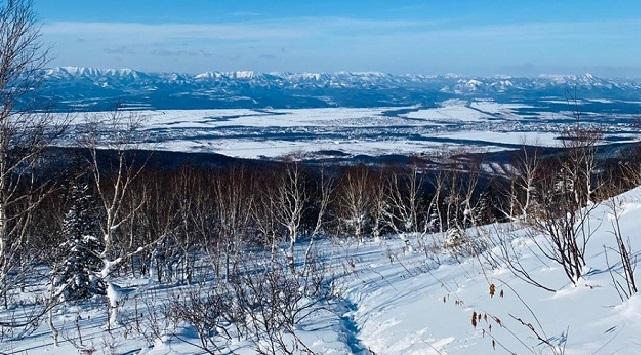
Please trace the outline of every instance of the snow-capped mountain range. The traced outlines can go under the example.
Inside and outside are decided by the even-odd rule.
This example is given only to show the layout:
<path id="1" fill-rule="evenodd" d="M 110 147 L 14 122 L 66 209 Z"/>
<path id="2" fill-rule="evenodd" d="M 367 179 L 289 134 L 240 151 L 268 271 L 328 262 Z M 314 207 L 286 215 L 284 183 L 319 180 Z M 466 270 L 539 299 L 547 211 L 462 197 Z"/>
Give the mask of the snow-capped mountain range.
<path id="1" fill-rule="evenodd" d="M 397 75 L 373 72 L 295 73 L 261 73 L 249 71 L 225 72 L 209 72 L 198 74 L 166 73 L 148 73 L 127 69 L 104 69 L 69 67 L 45 69 L 43 85 L 40 92 L 41 101 L 60 110 L 108 110 L 119 104 L 160 109 L 221 108 L 301 108 L 402 106 L 419 105 L 428 106 L 447 99 L 465 97 L 474 97 L 499 101 L 526 100 L 536 100 L 544 98 L 565 98 L 576 95 L 582 98 L 603 98 L 613 100 L 641 100 L 641 80 L 603 79 L 589 74 L 579 75 L 543 75 L 533 78 L 520 78 L 503 76 L 487 77 L 468 77 L 451 74 L 435 76 L 421 75 Z"/>

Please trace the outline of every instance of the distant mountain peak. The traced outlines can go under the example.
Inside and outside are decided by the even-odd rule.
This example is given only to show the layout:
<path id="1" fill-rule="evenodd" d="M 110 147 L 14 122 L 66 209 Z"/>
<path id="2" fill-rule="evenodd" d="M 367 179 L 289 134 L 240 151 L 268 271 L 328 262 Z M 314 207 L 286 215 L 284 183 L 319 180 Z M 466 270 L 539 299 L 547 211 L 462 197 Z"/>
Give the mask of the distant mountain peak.
<path id="1" fill-rule="evenodd" d="M 101 69 L 90 67 L 83 67 L 67 66 L 65 67 L 61 67 L 46 69 L 45 72 L 45 77 L 87 77 L 91 78 L 100 77 L 128 77 L 136 79 L 141 77 L 143 73 L 128 68 L 114 69 Z"/>
<path id="2" fill-rule="evenodd" d="M 252 79 L 260 75 L 253 71 L 236 71 L 234 72 L 206 72 L 194 75 L 194 79 L 222 79 L 220 78 L 229 79 Z"/>
<path id="3" fill-rule="evenodd" d="M 495 82 L 509 80 L 533 81 L 540 80 L 563 83 L 570 82 L 588 83 L 593 82 L 605 82 L 610 81 L 598 77 L 590 73 L 578 75 L 566 74 L 542 74 L 535 77 L 515 77 L 507 75 L 479 76 L 468 76 L 451 73 L 436 75 L 405 74 L 400 75 L 374 71 L 352 72 L 346 71 L 332 72 L 273 72 L 265 73 L 246 70 L 226 72 L 222 71 L 210 71 L 197 74 L 169 73 L 152 73 L 137 71 L 129 68 L 109 69 L 101 69 L 90 67 L 82 67 L 66 66 L 47 69 L 44 72 L 46 77 L 64 77 L 68 78 L 79 77 L 109 77 L 130 78 L 134 79 L 150 77 L 202 80 L 266 80 L 275 79 L 305 81 L 318 81 L 322 79 L 333 80 L 361 79 L 366 80 L 389 80 L 399 82 L 406 80 L 419 80 L 428 81 L 443 80 L 464 81 L 473 86 Z"/>
<path id="4" fill-rule="evenodd" d="M 541 97 L 567 97 L 568 91 L 577 88 L 577 96 L 587 98 L 617 98 L 636 102 L 641 95 L 641 80 L 603 79 L 588 73 L 580 75 L 546 74 L 531 78 L 504 76 L 467 76 L 455 74 L 436 75 L 392 74 L 377 72 L 359 72 L 313 73 L 277 72 L 265 73 L 250 71 L 219 72 L 213 71 L 196 74 L 174 73 L 147 73 L 129 69 L 103 69 L 76 67 L 59 67 L 45 70 L 43 88 L 49 97 L 72 108 L 84 110 L 109 107 L 108 103 L 133 102 L 138 105 L 161 108 L 291 108 L 411 106 L 433 105 L 435 100 L 488 98 L 509 100 L 515 97 L 528 97 L 535 100 Z"/>

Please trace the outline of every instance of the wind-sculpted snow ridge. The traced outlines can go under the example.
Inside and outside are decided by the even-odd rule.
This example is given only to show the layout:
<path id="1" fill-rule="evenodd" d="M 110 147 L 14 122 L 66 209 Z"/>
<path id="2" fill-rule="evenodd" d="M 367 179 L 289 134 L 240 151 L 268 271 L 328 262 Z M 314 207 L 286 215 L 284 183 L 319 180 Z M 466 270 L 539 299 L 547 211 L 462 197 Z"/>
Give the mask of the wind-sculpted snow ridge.
<path id="1" fill-rule="evenodd" d="M 612 271 L 617 272 L 621 266 L 613 258 L 606 262 L 605 251 L 616 246 L 613 236 L 613 205 L 617 210 L 622 235 L 630 238 L 632 252 L 635 257 L 641 254 L 641 241 L 636 237 L 641 227 L 641 187 L 590 208 L 589 221 L 593 233 L 586 250 L 586 270 L 577 285 L 570 284 L 560 267 L 545 258 L 534 243 L 540 236 L 518 223 L 488 225 L 466 231 L 470 239 L 482 247 L 490 237 L 502 236 L 511 245 L 530 276 L 556 290 L 551 292 L 524 282 L 491 257 L 496 250 L 479 248 L 476 256 L 467 256 L 450 248 L 442 248 L 444 235 L 405 235 L 361 242 L 348 239 L 340 241 L 320 240 L 316 244 L 320 255 L 332 272 L 331 284 L 337 297 L 331 302 L 318 305 L 303 322 L 296 325 L 294 334 L 311 351 L 321 354 L 490 354 L 496 353 L 571 354 L 638 354 L 641 346 L 641 300 L 638 293 L 623 301 L 613 285 Z M 0 344 L 2 352 L 41 354 L 74 352 L 78 342 L 120 353 L 165 354 L 189 354 L 198 351 L 195 329 L 185 324 L 172 327 L 161 316 L 152 323 L 159 335 L 149 331 L 149 339 L 133 335 L 137 326 L 144 328 L 135 320 L 139 312 L 161 312 L 164 302 L 180 291 L 192 288 L 201 292 L 207 289 L 191 285 L 158 285 L 147 278 L 119 278 L 118 283 L 128 286 L 119 301 L 124 319 L 130 319 L 131 323 L 107 330 L 105 308 L 97 299 L 65 306 L 53 315 L 53 321 L 65 338 L 56 349 L 52 344 L 51 335 L 46 324 L 19 340 Z M 252 345 L 239 335 L 232 342 L 220 343 L 219 351 L 253 355 Z M 32 286 L 19 296 L 27 303 L 38 287 Z M 26 309 L 2 310 L 3 317 L 20 312 Z M 297 247 L 304 251 L 308 246 L 304 243 Z M 80 331 L 84 339 L 77 339 Z"/>
<path id="2" fill-rule="evenodd" d="M 469 97 L 483 97 L 501 101 L 518 98 L 522 100 L 537 100 L 547 97 L 565 97 L 577 95 L 583 98 L 602 98 L 638 101 L 641 96 L 641 80 L 605 79 L 588 74 L 582 75 L 552 75 L 529 78 L 500 76 L 488 77 L 469 77 L 454 75 L 429 76 L 425 75 L 397 75 L 373 72 L 297 73 L 263 73 L 248 71 L 226 72 L 208 72 L 197 74 L 171 73 L 148 73 L 127 69 L 106 69 L 63 67 L 43 70 L 44 80 L 41 92 L 43 106 L 51 110 L 51 101 L 56 110 L 67 111 L 108 110 L 119 104 L 138 104 L 158 109 L 233 108 L 313 108 L 336 107 L 368 107 L 432 105 L 436 102 L 452 98 Z"/>

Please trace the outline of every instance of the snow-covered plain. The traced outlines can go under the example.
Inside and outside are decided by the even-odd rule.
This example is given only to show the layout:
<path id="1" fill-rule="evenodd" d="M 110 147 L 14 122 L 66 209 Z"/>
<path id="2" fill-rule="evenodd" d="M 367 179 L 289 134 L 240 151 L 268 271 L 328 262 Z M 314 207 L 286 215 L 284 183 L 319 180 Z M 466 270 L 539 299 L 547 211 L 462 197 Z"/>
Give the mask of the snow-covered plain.
<path id="1" fill-rule="evenodd" d="M 519 280 L 503 266 L 490 267 L 486 261 L 491 249 L 476 257 L 455 257 L 446 249 L 430 247 L 443 241 L 440 235 L 390 237 L 378 241 L 330 240 L 319 241 L 318 248 L 334 272 L 334 283 L 340 291 L 335 302 L 320 307 L 296 329 L 297 336 L 312 350 L 321 354 L 360 354 L 435 354 L 552 353 L 551 349 L 535 338 L 535 333 L 516 319 L 521 319 L 548 342 L 569 354 L 638 354 L 641 350 L 641 294 L 622 301 L 613 287 L 604 252 L 604 246 L 614 246 L 612 209 L 606 201 L 590 212 L 590 223 L 595 232 L 589 242 L 586 254 L 587 271 L 577 287 L 570 284 L 559 266 L 545 259 L 533 245 L 528 229 L 518 224 L 497 224 L 467 231 L 471 238 L 483 238 L 488 235 L 510 238 L 523 264 L 533 278 L 559 291 L 546 291 Z M 64 306 L 54 314 L 54 322 L 65 336 L 58 347 L 53 346 L 49 328 L 44 324 L 23 339 L 0 344 L 0 351 L 7 353 L 49 354 L 76 352 L 68 339 L 78 342 L 77 322 L 84 342 L 106 352 L 154 354 L 186 354 L 200 352 L 188 342 L 198 343 L 192 328 L 182 327 L 164 329 L 161 339 L 147 341 L 129 328 L 115 328 L 110 336 L 105 330 L 106 318 L 105 306 L 100 300 L 94 300 L 81 304 Z M 123 314 L 137 314 L 151 302 L 159 308 L 171 293 L 189 287 L 185 285 L 156 285 L 145 279 L 126 278 L 118 281 L 127 287 L 119 292 L 130 295 L 123 305 Z M 622 235 L 630 238 L 633 254 L 641 255 L 641 241 L 637 238 L 641 225 L 641 187 L 616 197 Z M 226 344 L 228 350 L 241 354 L 253 354 L 251 346 L 242 341 Z M 483 316 L 474 326 L 471 321 L 474 312 Z M 620 267 L 610 254 L 610 265 L 615 271 Z M 14 310 L 1 312 L 4 318 Z M 22 295 L 28 301 L 28 292 Z"/>
<path id="2" fill-rule="evenodd" d="M 130 111 L 141 120 L 139 148 L 186 152 L 209 152 L 244 158 L 276 158 L 294 154 L 304 158 L 346 155 L 430 154 L 437 150 L 460 148 L 476 151 L 493 151 L 518 148 L 524 143 L 551 147 L 560 145 L 559 138 L 568 127 L 576 122 L 572 112 L 566 107 L 550 109 L 545 101 L 534 105 L 519 103 L 500 103 L 486 100 L 466 101 L 458 100 L 446 100 L 435 107 L 380 108 L 341 108 L 274 110 L 230 109 L 208 110 Z M 630 113 L 608 113 L 607 101 L 599 100 L 605 106 L 594 112 L 582 111 L 582 121 L 604 132 L 606 140 L 616 137 L 617 142 L 638 141 L 637 117 Z M 109 117 L 110 113 L 93 113 L 74 114 L 73 122 L 81 124 L 88 119 Z"/>

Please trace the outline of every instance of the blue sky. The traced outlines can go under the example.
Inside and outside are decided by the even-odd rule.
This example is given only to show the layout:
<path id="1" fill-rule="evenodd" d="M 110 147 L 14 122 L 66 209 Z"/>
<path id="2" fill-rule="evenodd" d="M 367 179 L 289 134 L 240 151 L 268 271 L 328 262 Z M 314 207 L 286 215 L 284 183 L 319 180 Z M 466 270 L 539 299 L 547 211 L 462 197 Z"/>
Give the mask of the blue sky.
<path id="1" fill-rule="evenodd" d="M 535 75 L 543 73 L 590 73 L 613 77 L 641 77 L 641 0 L 557 0 L 449 1 L 373 0 L 365 1 L 333 0 L 313 1 L 291 0 L 33 0 L 42 22 L 43 39 L 52 48 L 52 66 L 87 66 L 103 68 L 129 68 L 146 71 L 166 71 L 189 72 L 249 70 L 268 72 L 273 71 L 372 71 L 427 74 L 452 73 L 479 75 L 499 74 L 518 75 Z"/>

